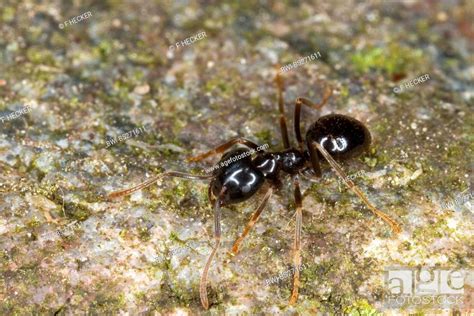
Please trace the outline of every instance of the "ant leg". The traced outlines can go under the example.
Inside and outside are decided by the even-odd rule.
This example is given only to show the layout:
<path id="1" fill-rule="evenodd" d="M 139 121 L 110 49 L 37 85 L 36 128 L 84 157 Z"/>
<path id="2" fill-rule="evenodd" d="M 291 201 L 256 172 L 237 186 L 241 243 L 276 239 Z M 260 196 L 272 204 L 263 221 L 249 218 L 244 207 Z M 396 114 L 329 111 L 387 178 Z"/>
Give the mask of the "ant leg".
<path id="1" fill-rule="evenodd" d="M 307 144 L 310 156 L 311 163 L 313 171 L 316 177 L 318 177 L 318 178 L 322 176 L 322 174 L 319 161 L 318 153 L 314 145 L 312 144 L 314 143 L 309 140 L 307 140 Z"/>
<path id="2" fill-rule="evenodd" d="M 301 125 L 300 121 L 301 113 L 301 106 L 302 102 L 301 99 L 303 98 L 297 98 L 296 100 L 294 114 L 294 130 L 297 141 L 301 152 L 303 149 L 303 139 L 301 133 Z"/>
<path id="3" fill-rule="evenodd" d="M 225 151 L 229 148 L 236 144 L 242 144 L 252 149 L 256 150 L 259 146 L 251 141 L 241 137 L 237 137 L 233 138 L 227 142 L 207 152 L 193 157 L 190 157 L 186 160 L 189 162 L 196 162 L 202 160 L 211 156 L 217 154 L 221 153 Z"/>
<path id="4" fill-rule="evenodd" d="M 268 201 L 272 194 L 273 189 L 269 188 L 266 193 L 262 201 L 250 219 L 241 235 L 236 239 L 232 247 L 231 255 L 235 255 L 239 252 L 239 247 L 242 242 L 253 226 L 254 226 L 266 205 Z"/>
<path id="5" fill-rule="evenodd" d="M 318 103 L 314 103 L 308 99 L 304 98 L 298 98 L 297 100 L 299 99 L 301 103 L 307 106 L 314 108 L 318 110 L 322 108 L 327 102 L 332 95 L 333 92 L 331 87 L 327 85 L 326 85 L 322 100 Z"/>
<path id="6" fill-rule="evenodd" d="M 290 299 L 289 304 L 292 305 L 296 303 L 298 298 L 300 281 L 301 257 L 301 241 L 302 219 L 302 197 L 299 185 L 298 177 L 295 177 L 294 182 L 294 195 L 296 207 L 295 235 L 294 238 L 294 248 L 293 261 L 294 267 L 293 284 L 292 293 Z"/>
<path id="7" fill-rule="evenodd" d="M 278 69 L 276 74 L 275 81 L 277 85 L 278 93 L 278 104 L 280 116 L 280 127 L 284 148 L 286 149 L 290 148 L 290 145 L 288 133 L 286 121 L 284 107 L 284 100 L 283 96 L 284 88 L 284 83 L 282 78 L 280 74 Z"/>
<path id="8" fill-rule="evenodd" d="M 207 278 L 209 269 L 213 259 L 220 245 L 221 231 L 221 227 L 220 223 L 221 219 L 221 212 L 222 198 L 227 188 L 224 186 L 221 190 L 219 196 L 214 205 L 214 232 L 215 244 L 213 248 L 211 253 L 208 258 L 201 276 L 199 289 L 201 302 L 203 307 L 207 310 L 209 306 L 207 294 Z"/>
<path id="9" fill-rule="evenodd" d="M 213 194 L 212 191 L 212 187 L 213 186 L 209 185 L 208 190 L 208 198 L 212 205 L 213 204 L 215 203 L 215 199 Z"/>
<path id="10" fill-rule="evenodd" d="M 393 232 L 397 233 L 401 233 L 401 228 L 399 224 L 388 215 L 374 207 L 369 201 L 362 191 L 350 180 L 344 172 L 341 167 L 320 144 L 316 142 L 312 142 L 317 148 L 335 171 L 338 176 L 343 180 L 347 187 L 351 189 L 364 203 L 375 215 L 379 217 L 383 220 L 388 224 L 389 224 Z"/>
<path id="11" fill-rule="evenodd" d="M 210 179 L 214 176 L 210 175 L 194 175 L 176 171 L 168 171 L 151 178 L 131 188 L 113 192 L 107 195 L 108 199 L 111 199 L 132 194 L 132 193 L 147 187 L 151 185 L 155 182 L 162 177 L 178 177 L 182 178 L 198 180 L 203 180 Z"/>
<path id="12" fill-rule="evenodd" d="M 307 180 L 314 183 L 320 183 L 320 181 L 316 180 L 317 179 L 312 176 L 314 176 L 314 172 L 309 168 L 307 168 L 297 173 Z"/>
<path id="13" fill-rule="evenodd" d="M 301 105 L 303 104 L 310 107 L 317 109 L 321 108 L 325 105 L 332 94 L 332 89 L 328 86 L 326 86 L 324 94 L 321 102 L 316 104 L 309 100 L 305 98 L 300 97 L 296 99 L 295 105 L 294 116 L 294 129 L 296 138 L 299 144 L 301 151 L 303 148 L 303 139 L 301 133 L 300 119 L 301 115 Z"/>

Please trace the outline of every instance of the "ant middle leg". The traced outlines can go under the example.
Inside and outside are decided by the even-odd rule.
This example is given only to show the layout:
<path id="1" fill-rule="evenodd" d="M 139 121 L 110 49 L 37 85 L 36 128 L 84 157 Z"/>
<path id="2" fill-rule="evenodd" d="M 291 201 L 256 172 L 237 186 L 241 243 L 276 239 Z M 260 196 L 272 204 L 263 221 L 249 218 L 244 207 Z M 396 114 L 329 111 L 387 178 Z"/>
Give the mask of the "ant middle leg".
<path id="1" fill-rule="evenodd" d="M 302 219 L 302 197 L 299 185 L 298 177 L 296 176 L 294 179 L 294 194 L 296 209 L 295 234 L 294 238 L 293 259 L 294 269 L 293 282 L 293 286 L 289 304 L 292 305 L 296 303 L 298 298 L 299 292 L 300 279 L 301 259 L 301 241 Z"/>
<path id="2" fill-rule="evenodd" d="M 266 205 L 272 194 L 273 190 L 272 188 L 269 188 L 266 193 L 264 197 L 257 209 L 253 214 L 243 231 L 241 235 L 236 239 L 232 247 L 231 253 L 229 253 L 233 256 L 234 256 L 238 253 L 240 245 L 249 232 L 252 228 L 254 226 Z"/>
<path id="3" fill-rule="evenodd" d="M 308 99 L 300 97 L 296 99 L 295 103 L 294 116 L 294 132 L 300 148 L 300 150 L 303 150 L 303 139 L 301 133 L 301 126 L 300 122 L 301 112 L 301 107 L 303 104 L 309 107 L 314 108 L 319 110 L 325 105 L 332 94 L 332 89 L 328 86 L 326 86 L 324 94 L 322 100 L 318 103 L 314 103 Z"/>
<path id="4" fill-rule="evenodd" d="M 231 147 L 236 144 L 241 144 L 255 150 L 259 147 L 259 145 L 247 139 L 240 137 L 236 137 L 223 144 L 222 144 L 215 148 L 209 151 L 199 155 L 192 157 L 190 157 L 186 160 L 189 162 L 196 162 L 204 159 L 209 157 L 213 155 L 219 154 L 224 152 Z"/>
<path id="5" fill-rule="evenodd" d="M 314 103 L 308 99 L 300 97 L 296 99 L 301 101 L 299 102 L 307 106 L 314 108 L 318 110 L 322 108 L 327 102 L 332 95 L 333 92 L 331 87 L 329 85 L 325 85 L 325 90 L 322 98 L 320 102 L 318 103 Z"/>

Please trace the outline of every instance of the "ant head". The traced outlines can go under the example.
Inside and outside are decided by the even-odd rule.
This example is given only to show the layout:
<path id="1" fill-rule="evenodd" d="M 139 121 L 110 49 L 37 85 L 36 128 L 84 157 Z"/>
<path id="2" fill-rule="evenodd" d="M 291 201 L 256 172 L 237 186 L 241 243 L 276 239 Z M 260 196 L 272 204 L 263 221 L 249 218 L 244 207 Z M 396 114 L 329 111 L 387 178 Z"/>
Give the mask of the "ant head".
<path id="1" fill-rule="evenodd" d="M 219 168 L 213 173 L 214 177 L 210 184 L 213 195 L 218 197 L 221 193 L 221 190 L 225 187 L 226 189 L 221 198 L 222 205 L 237 203 L 244 201 L 253 196 L 263 184 L 265 180 L 264 176 L 261 171 L 255 168 L 252 163 L 251 154 L 251 150 L 245 149 L 236 149 L 224 154 L 219 163 Z"/>
<path id="2" fill-rule="evenodd" d="M 343 160 L 359 156 L 363 152 L 369 148 L 371 141 L 371 135 L 367 128 L 359 121 L 353 118 L 339 114 L 330 114 L 320 118 L 310 126 L 306 135 L 306 139 L 307 143 L 316 142 L 323 146 L 334 159 Z"/>

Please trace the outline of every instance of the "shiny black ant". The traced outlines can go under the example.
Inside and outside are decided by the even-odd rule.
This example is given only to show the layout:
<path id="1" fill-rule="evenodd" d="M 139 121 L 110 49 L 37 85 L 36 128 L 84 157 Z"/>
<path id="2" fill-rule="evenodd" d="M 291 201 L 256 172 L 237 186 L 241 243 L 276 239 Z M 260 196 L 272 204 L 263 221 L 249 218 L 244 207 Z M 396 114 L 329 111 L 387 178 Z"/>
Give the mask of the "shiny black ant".
<path id="1" fill-rule="evenodd" d="M 327 87 L 320 103 L 314 104 L 306 98 L 297 98 L 294 111 L 294 130 L 298 145 L 298 149 L 290 146 L 285 116 L 283 96 L 284 87 L 282 77 L 278 73 L 275 79 L 278 89 L 278 101 L 280 116 L 280 127 L 285 150 L 277 152 L 257 152 L 258 145 L 244 138 L 234 138 L 210 151 L 188 159 L 189 162 L 196 162 L 217 154 L 225 153 L 218 163 L 231 159 L 235 162 L 216 168 L 211 175 L 196 175 L 173 171 L 167 171 L 136 186 L 128 189 L 111 193 L 108 198 L 114 198 L 131 194 L 152 184 L 162 177 L 177 177 L 201 180 L 211 180 L 208 191 L 209 200 L 214 206 L 214 233 L 215 243 L 206 263 L 200 281 L 200 296 L 202 305 L 205 309 L 209 308 L 207 293 L 207 276 L 212 261 L 221 243 L 221 207 L 231 204 L 243 202 L 256 194 L 266 181 L 270 184 L 266 190 L 265 195 L 241 234 L 233 244 L 231 254 L 236 255 L 241 243 L 254 225 L 265 207 L 274 190 L 281 187 L 281 177 L 287 175 L 293 180 L 296 215 L 293 262 L 294 266 L 293 285 L 291 296 L 289 301 L 290 305 L 295 304 L 298 297 L 301 259 L 302 199 L 298 177 L 299 175 L 321 177 L 320 159 L 324 158 L 344 182 L 365 204 L 373 213 L 389 224 L 395 233 L 401 232 L 399 224 L 387 215 L 373 206 L 359 188 L 350 180 L 336 161 L 347 160 L 358 156 L 369 148 L 371 141 L 371 136 L 367 128 L 358 120 L 341 114 L 332 114 L 321 117 L 309 127 L 304 142 L 300 128 L 300 117 L 302 104 L 319 110 L 328 100 L 333 91 Z M 225 152 L 237 143 L 255 151 L 255 158 L 245 154 L 245 150 L 241 148 Z"/>

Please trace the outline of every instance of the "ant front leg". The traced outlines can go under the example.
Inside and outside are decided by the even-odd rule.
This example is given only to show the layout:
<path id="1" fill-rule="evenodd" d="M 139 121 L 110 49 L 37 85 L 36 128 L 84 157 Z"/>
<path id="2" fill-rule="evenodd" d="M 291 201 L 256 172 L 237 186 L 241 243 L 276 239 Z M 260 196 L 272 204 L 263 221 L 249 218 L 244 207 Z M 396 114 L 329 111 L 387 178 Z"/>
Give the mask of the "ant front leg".
<path id="1" fill-rule="evenodd" d="M 225 192 L 227 188 L 224 186 L 221 191 L 215 203 L 214 208 L 214 234 L 215 244 L 210 255 L 209 256 L 204 268 L 200 281 L 200 297 L 202 305 L 206 310 L 209 308 L 209 304 L 207 294 L 207 282 L 208 272 L 213 259 L 216 254 L 217 250 L 219 249 L 221 236 L 221 223 L 220 225 L 221 217 L 221 213 L 222 199 Z"/>
<path id="2" fill-rule="evenodd" d="M 321 177 L 322 175 L 321 169 L 319 161 L 318 152 L 315 146 L 312 141 L 308 140 L 307 141 L 307 146 L 309 151 L 311 164 L 313 171 L 316 177 Z"/>
<path id="3" fill-rule="evenodd" d="M 272 194 L 273 189 L 269 188 L 266 193 L 262 201 L 250 219 L 241 235 L 237 238 L 233 245 L 231 253 L 233 256 L 237 254 L 239 250 L 240 245 L 246 236 L 252 228 L 254 226 L 266 205 Z"/>
<path id="4" fill-rule="evenodd" d="M 241 144 L 255 150 L 259 147 L 259 145 L 254 143 L 251 141 L 241 137 L 235 137 L 227 142 L 207 152 L 187 159 L 188 162 L 196 162 L 204 159 L 209 157 L 213 155 L 219 154 L 224 152 L 231 147 L 236 144 Z"/>

